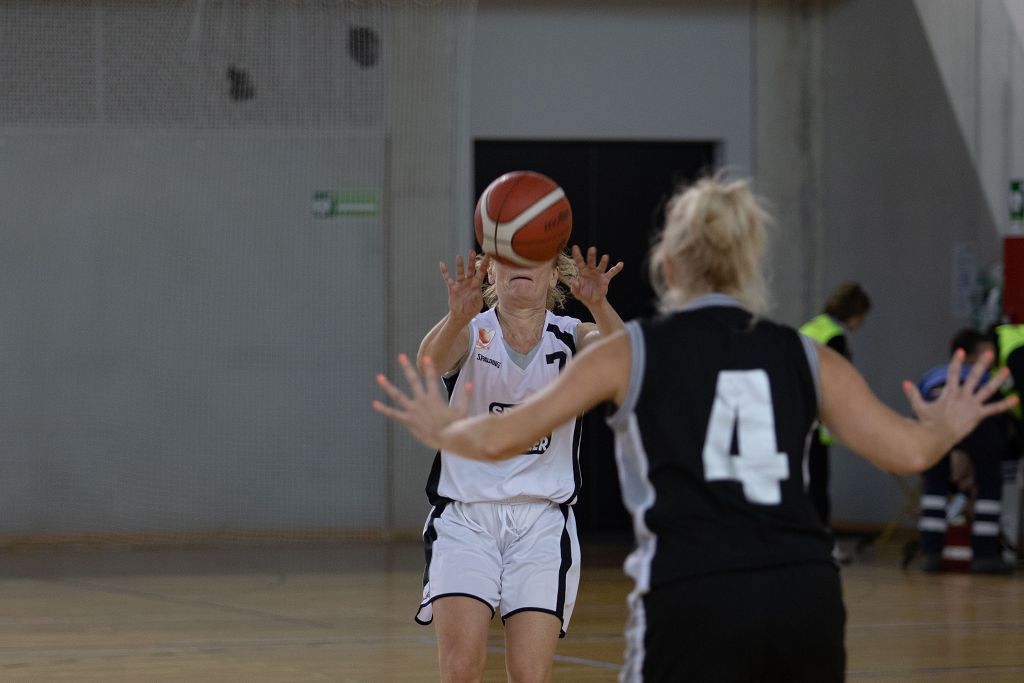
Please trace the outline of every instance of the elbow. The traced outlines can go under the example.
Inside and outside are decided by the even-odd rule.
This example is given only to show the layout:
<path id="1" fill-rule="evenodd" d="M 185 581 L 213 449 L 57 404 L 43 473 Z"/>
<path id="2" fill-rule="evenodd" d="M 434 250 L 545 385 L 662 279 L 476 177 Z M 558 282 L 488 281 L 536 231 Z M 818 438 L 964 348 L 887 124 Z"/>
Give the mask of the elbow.
<path id="1" fill-rule="evenodd" d="M 519 452 L 513 448 L 503 447 L 491 440 L 487 440 L 487 443 L 479 443 L 476 451 L 479 455 L 479 459 L 487 461 L 496 461 L 509 459 L 514 456 Z"/>
<path id="2" fill-rule="evenodd" d="M 928 468 L 916 461 L 910 462 L 902 461 L 887 469 L 892 474 L 902 476 L 913 475 L 919 473 Z"/>
<path id="3" fill-rule="evenodd" d="M 479 439 L 474 443 L 473 450 L 476 459 L 486 461 L 495 461 L 506 460 L 524 452 L 528 449 L 528 445 L 518 449 L 516 444 L 507 443 L 503 444 L 497 439 Z"/>
<path id="4" fill-rule="evenodd" d="M 488 461 L 495 461 L 503 459 L 501 451 L 489 446 L 481 446 L 481 448 L 477 451 L 481 460 Z"/>
<path id="5" fill-rule="evenodd" d="M 936 460 L 932 453 L 923 448 L 918 448 L 910 451 L 903 457 L 894 462 L 890 468 L 891 473 L 898 475 L 911 475 L 920 473 L 929 468 Z"/>
<path id="6" fill-rule="evenodd" d="M 503 450 L 499 449 L 493 440 L 479 438 L 476 431 L 467 434 L 463 432 L 452 435 L 452 438 L 442 438 L 442 444 L 441 449 L 468 459 L 486 462 L 500 460 L 508 457 Z"/>

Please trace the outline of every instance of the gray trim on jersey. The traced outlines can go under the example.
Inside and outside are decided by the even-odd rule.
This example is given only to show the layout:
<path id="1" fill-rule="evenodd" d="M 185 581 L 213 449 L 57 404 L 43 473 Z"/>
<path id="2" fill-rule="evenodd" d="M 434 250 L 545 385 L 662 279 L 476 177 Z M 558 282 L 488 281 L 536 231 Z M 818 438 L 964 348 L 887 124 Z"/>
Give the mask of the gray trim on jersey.
<path id="1" fill-rule="evenodd" d="M 733 296 L 717 292 L 713 292 L 696 297 L 684 305 L 680 310 L 687 311 L 710 307 L 730 306 L 746 310 L 746 307 L 737 299 Z"/>
<path id="2" fill-rule="evenodd" d="M 643 680 L 643 672 L 646 654 L 645 649 L 646 626 L 647 620 L 644 602 L 644 594 L 634 589 L 627 597 L 627 604 L 629 608 L 625 631 L 625 639 L 626 643 L 625 660 L 619 674 L 618 679 L 620 683 L 635 683 Z"/>
<path id="3" fill-rule="evenodd" d="M 630 339 L 631 353 L 631 363 L 628 388 L 622 405 L 606 421 L 612 429 L 625 428 L 630 415 L 632 414 L 638 400 L 645 369 L 645 347 L 642 328 L 637 320 L 631 320 L 624 325 Z"/>
<path id="4" fill-rule="evenodd" d="M 798 333 L 806 354 L 815 389 L 817 400 L 817 405 L 820 409 L 822 398 L 820 376 L 820 359 L 817 347 L 817 342 L 804 334 Z"/>
<path id="5" fill-rule="evenodd" d="M 521 369 L 525 369 L 537 354 L 541 345 L 540 339 L 528 354 L 521 354 L 510 347 L 503 335 L 502 341 L 507 354 L 512 361 Z M 579 324 L 573 330 L 574 341 L 577 349 L 581 348 L 580 347 Z"/>
<path id="6" fill-rule="evenodd" d="M 526 368 L 535 356 L 539 349 L 541 344 L 540 340 L 528 354 L 521 354 L 510 347 L 505 340 L 503 335 L 502 340 L 505 349 L 509 357 L 516 365 L 522 369 Z M 459 372 L 465 363 L 472 355 L 475 341 L 470 333 L 466 353 L 456 367 L 441 376 L 447 378 Z M 580 348 L 579 324 L 577 325 L 573 332 L 576 348 Z M 472 322 L 466 327 L 471 329 Z"/>
<path id="7" fill-rule="evenodd" d="M 822 396 L 820 378 L 820 359 L 816 341 L 805 335 L 797 332 L 806 355 L 816 394 L 816 404 L 820 412 Z M 818 439 L 818 427 L 820 423 L 820 415 L 811 425 L 804 441 L 803 456 L 801 462 L 801 467 L 805 491 L 809 490 L 810 477 L 809 468 L 809 461 L 811 444 L 813 439 Z"/>
<path id="8" fill-rule="evenodd" d="M 635 410 L 642 386 L 646 362 L 643 332 L 638 321 L 632 320 L 625 325 L 631 347 L 631 363 L 629 383 L 623 404 L 606 420 L 615 433 L 615 454 L 622 499 L 632 518 L 636 546 L 624 563 L 625 572 L 634 579 L 635 585 L 628 598 L 630 613 L 625 635 L 627 643 L 626 660 L 620 675 L 620 681 L 641 680 L 645 656 L 644 644 L 646 620 L 642 599 L 649 590 L 651 566 L 657 549 L 657 536 L 646 526 L 645 515 L 656 501 L 656 492 L 649 478 L 649 462 L 642 440 Z"/>
<path id="9" fill-rule="evenodd" d="M 525 370 L 528 365 L 537 354 L 541 345 L 541 339 L 537 343 L 527 354 L 521 354 L 510 347 L 503 335 L 502 342 L 509 358 L 519 367 Z"/>

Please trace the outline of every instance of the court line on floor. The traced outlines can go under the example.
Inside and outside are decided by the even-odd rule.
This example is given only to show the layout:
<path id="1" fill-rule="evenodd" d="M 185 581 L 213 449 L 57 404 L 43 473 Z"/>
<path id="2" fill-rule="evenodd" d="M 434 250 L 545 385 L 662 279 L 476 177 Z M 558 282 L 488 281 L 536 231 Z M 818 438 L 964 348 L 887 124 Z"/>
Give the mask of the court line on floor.
<path id="1" fill-rule="evenodd" d="M 558 662 L 615 670 L 621 670 L 622 666 L 611 662 L 556 654 L 553 659 Z M 505 647 L 494 645 L 488 645 L 486 649 L 488 652 L 496 654 L 505 654 Z M 435 638 L 427 636 L 423 636 L 418 639 L 421 643 L 435 647 L 437 643 Z"/>
<path id="2" fill-rule="evenodd" d="M 553 659 L 557 662 L 576 664 L 598 668 L 617 670 L 621 670 L 621 665 L 613 663 L 590 659 L 574 657 L 556 654 Z M 505 654 L 505 648 L 500 646 L 488 646 L 487 651 L 492 653 L 501 654 Z"/>
<path id="3" fill-rule="evenodd" d="M 1024 629 L 1024 620 L 985 620 L 980 621 L 932 622 L 886 622 L 847 624 L 847 631 L 885 629 L 928 630 L 951 630 L 985 628 L 1008 629 L 1013 630 Z"/>
<path id="4" fill-rule="evenodd" d="M 846 670 L 847 678 L 885 678 L 913 676 L 930 676 L 946 674 L 980 674 L 1013 673 L 1024 672 L 1024 665 L 992 665 L 990 666 L 936 667 L 924 667 L 908 669 L 862 670 Z"/>
<path id="5" fill-rule="evenodd" d="M 322 628 L 339 628 L 335 622 L 288 616 L 263 610 L 233 606 L 210 601 L 178 598 L 148 591 L 96 584 L 80 580 L 70 579 L 60 579 L 55 582 L 97 592 L 141 598 L 170 604 L 219 610 L 240 615 L 263 618 L 285 623 Z"/>
<path id="6" fill-rule="evenodd" d="M 0 646 L 0 661 L 13 655 L 29 656 L 33 658 L 46 657 L 107 657 L 218 652 L 233 650 L 299 647 L 322 648 L 334 648 L 352 645 L 401 645 L 410 641 L 422 643 L 422 639 L 401 637 L 395 638 L 366 636 L 360 637 L 317 638 L 282 638 L 219 640 L 181 641 L 160 645 L 125 646 L 113 647 L 106 645 L 55 648 L 51 647 L 39 648 L 24 645 L 10 646 Z"/>

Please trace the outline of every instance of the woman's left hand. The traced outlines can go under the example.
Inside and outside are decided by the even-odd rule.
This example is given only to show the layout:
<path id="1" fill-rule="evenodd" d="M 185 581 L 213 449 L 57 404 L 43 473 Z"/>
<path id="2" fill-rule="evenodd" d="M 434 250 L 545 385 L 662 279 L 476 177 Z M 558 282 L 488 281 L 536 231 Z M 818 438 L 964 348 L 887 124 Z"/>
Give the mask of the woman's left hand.
<path id="1" fill-rule="evenodd" d="M 574 297 L 589 308 L 605 299 L 607 295 L 610 280 L 614 277 L 623 269 L 624 265 L 621 261 L 609 269 L 608 264 L 611 258 L 605 253 L 598 262 L 597 257 L 597 251 L 595 247 L 589 247 L 585 260 L 579 246 L 573 245 L 571 254 L 578 270 L 578 275 L 570 285 L 571 292 Z"/>

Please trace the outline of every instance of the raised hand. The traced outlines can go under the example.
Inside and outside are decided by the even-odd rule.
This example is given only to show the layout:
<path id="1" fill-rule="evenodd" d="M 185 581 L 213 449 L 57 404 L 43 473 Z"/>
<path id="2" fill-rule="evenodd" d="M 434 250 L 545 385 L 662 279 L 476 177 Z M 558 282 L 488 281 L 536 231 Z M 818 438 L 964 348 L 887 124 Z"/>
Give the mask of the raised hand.
<path id="1" fill-rule="evenodd" d="M 955 444 L 972 431 L 981 420 L 1012 408 L 1020 400 L 1015 396 L 992 402 L 987 402 L 1005 381 L 1008 375 L 1007 369 L 1003 368 L 991 375 L 986 382 L 982 380 L 993 359 L 992 352 L 986 352 L 978 362 L 974 363 L 962 385 L 960 381 L 964 355 L 963 349 L 958 349 L 949 364 L 946 384 L 935 401 L 926 402 L 913 382 L 904 381 L 903 388 L 913 410 L 923 425 L 949 433 Z"/>
<path id="2" fill-rule="evenodd" d="M 489 263 L 489 256 L 485 255 L 478 265 L 475 252 L 471 250 L 468 254 L 465 263 L 461 255 L 456 256 L 456 273 L 453 279 L 444 261 L 439 263 L 440 270 L 448 291 L 448 304 L 450 314 L 459 321 L 468 321 L 480 312 L 483 306 L 482 285 Z"/>
<path id="3" fill-rule="evenodd" d="M 456 397 L 455 405 L 451 405 L 440 395 L 437 371 L 429 357 L 423 359 L 423 379 L 405 354 L 401 354 L 398 360 L 409 387 L 409 395 L 396 387 L 382 374 L 377 375 L 377 383 L 393 402 L 393 407 L 374 399 L 372 406 L 376 411 L 403 424 L 413 436 L 432 449 L 439 450 L 443 447 L 441 436 L 443 429 L 467 413 L 468 395 L 473 386 L 466 384 L 465 391 Z"/>
<path id="4" fill-rule="evenodd" d="M 591 308 L 605 299 L 608 291 L 609 281 L 623 269 L 624 265 L 621 261 L 611 268 L 608 268 L 609 256 L 605 253 L 598 262 L 597 257 L 597 251 L 595 247 L 589 247 L 585 260 L 579 246 L 573 245 L 571 252 L 572 258 L 578 268 L 578 275 L 570 284 L 570 289 L 573 296 L 587 307 Z"/>

